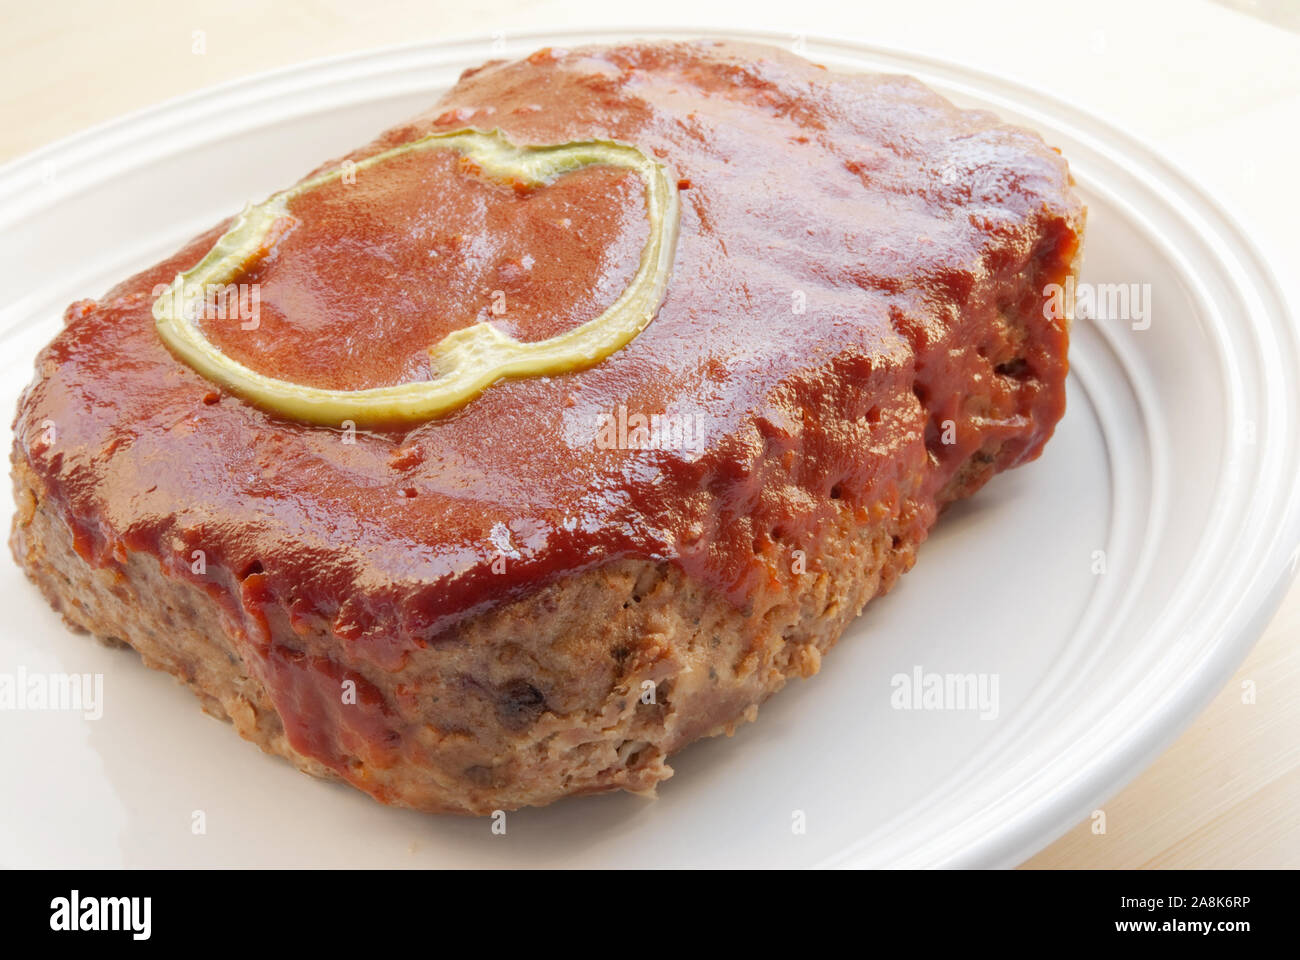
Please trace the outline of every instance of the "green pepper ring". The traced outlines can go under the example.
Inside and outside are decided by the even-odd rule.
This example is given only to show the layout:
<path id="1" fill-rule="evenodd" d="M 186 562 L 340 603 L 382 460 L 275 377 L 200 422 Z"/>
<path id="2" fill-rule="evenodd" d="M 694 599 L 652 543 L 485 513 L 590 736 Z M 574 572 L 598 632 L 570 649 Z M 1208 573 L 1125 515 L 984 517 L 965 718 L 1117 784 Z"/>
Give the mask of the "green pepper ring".
<path id="1" fill-rule="evenodd" d="M 484 322 L 454 331 L 430 348 L 436 378 L 362 390 L 341 390 L 310 387 L 260 374 L 227 356 L 204 335 L 186 307 L 187 293 L 233 282 L 265 248 L 276 221 L 287 215 L 290 200 L 344 175 L 344 168 L 328 171 L 243 210 L 209 252 L 192 269 L 180 274 L 152 306 L 157 331 L 173 353 L 203 376 L 262 407 L 286 417 L 315 424 L 337 426 L 349 420 L 360 426 L 428 420 L 459 408 L 500 379 L 560 374 L 596 364 L 628 344 L 649 324 L 665 295 L 675 250 L 680 211 L 676 182 L 662 165 L 632 146 L 614 141 L 591 140 L 544 146 L 514 146 L 500 131 L 461 130 L 424 137 L 356 162 L 358 171 L 411 151 L 434 148 L 455 150 L 487 175 L 542 186 L 568 173 L 597 164 L 634 170 L 642 178 L 650 231 L 636 273 L 619 297 L 599 316 L 555 337 L 532 343 L 520 342 Z"/>

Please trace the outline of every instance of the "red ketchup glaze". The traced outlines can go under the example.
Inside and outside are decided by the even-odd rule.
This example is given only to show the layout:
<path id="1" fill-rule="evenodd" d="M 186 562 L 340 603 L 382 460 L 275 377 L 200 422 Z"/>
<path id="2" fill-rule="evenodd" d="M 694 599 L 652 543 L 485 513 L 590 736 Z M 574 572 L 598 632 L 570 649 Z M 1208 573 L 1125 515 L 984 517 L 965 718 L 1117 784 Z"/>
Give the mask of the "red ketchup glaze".
<path id="1" fill-rule="evenodd" d="M 1061 320 L 1030 325 L 1019 365 L 999 370 L 988 355 L 1001 313 L 1040 316 L 1041 287 L 1062 277 L 1073 258 L 1083 214 L 1064 161 L 1033 134 L 954 107 L 905 77 L 837 75 L 771 48 L 676 44 L 556 51 L 472 71 L 429 112 L 350 155 L 354 161 L 435 130 L 499 127 L 517 144 L 607 137 L 632 143 L 669 164 L 685 188 L 673 279 L 657 319 L 627 347 L 595 367 L 568 375 L 501 382 L 445 418 L 386 431 L 349 433 L 286 421 L 224 393 L 172 357 L 153 330 L 153 290 L 195 262 L 222 232 L 222 224 L 95 302 L 73 305 L 18 407 L 17 442 L 75 527 L 78 548 L 98 565 L 118 563 L 124 550 L 150 551 L 175 575 L 200 582 L 225 604 L 251 666 L 266 682 L 295 747 L 350 776 L 348 755 L 382 758 L 399 731 L 367 685 L 367 710 L 340 716 L 336 697 L 341 680 L 400 668 L 412 650 L 437 642 L 463 618 L 563 576 L 626 557 L 670 560 L 741 607 L 751 609 L 845 502 L 864 520 L 895 515 L 909 541 L 922 541 L 955 470 L 976 452 L 995 449 L 998 470 L 1036 456 L 1063 412 L 1066 331 Z M 210 323 L 209 335 L 254 369 L 325 386 L 366 387 L 422 376 L 425 349 L 450 329 L 489 318 L 520 338 L 538 339 L 597 315 L 630 278 L 646 230 L 638 180 L 619 171 L 587 170 L 522 194 L 475 178 L 441 156 L 360 171 L 357 181 L 296 202 L 288 228 L 245 280 L 264 284 L 260 326 L 253 333 Z M 596 441 L 598 417 L 673 414 L 703 428 L 701 449 L 605 449 Z M 266 611 L 285 608 L 295 629 L 323 618 L 343 641 L 329 656 L 271 628 Z M 992 383 L 993 402 L 973 410 L 966 400 L 971 382 Z M 493 290 L 506 290 L 507 314 L 488 314 Z M 192 550 L 206 552 L 208 574 L 190 573 Z M 943 420 L 954 420 L 956 443 L 938 442 Z M 45 419 L 59 425 L 53 446 L 40 439 Z"/>
<path id="2" fill-rule="evenodd" d="M 202 323 L 205 334 L 231 357 L 263 373 L 302 384 L 337 389 L 362 389 L 431 378 L 428 349 L 455 329 L 486 321 L 519 340 L 532 341 L 552 337 L 598 316 L 630 282 L 648 234 L 640 180 L 628 171 L 594 167 L 576 171 L 545 187 L 527 188 L 488 180 L 467 169 L 458 155 L 443 149 L 406 154 L 360 172 L 352 183 L 337 179 L 290 202 L 291 224 L 265 257 L 232 283 L 258 286 L 257 323 L 233 310 Z"/>

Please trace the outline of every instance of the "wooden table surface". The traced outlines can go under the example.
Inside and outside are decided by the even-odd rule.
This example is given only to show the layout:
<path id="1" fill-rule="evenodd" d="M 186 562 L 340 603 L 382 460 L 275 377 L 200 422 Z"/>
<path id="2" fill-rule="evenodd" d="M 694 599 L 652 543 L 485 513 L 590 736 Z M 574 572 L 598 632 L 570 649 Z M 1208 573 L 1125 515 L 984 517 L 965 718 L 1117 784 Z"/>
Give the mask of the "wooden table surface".
<path id="1" fill-rule="evenodd" d="M 998 0 L 982 3 L 843 4 L 828 0 L 759 0 L 719 7 L 708 0 L 661 0 L 653 17 L 599 0 L 490 0 L 480 3 L 285 0 L 281 2 L 130 0 L 116 3 L 0 0 L 0 163 L 103 120 L 218 82 L 327 55 L 413 40 L 572 26 L 659 24 L 763 27 L 787 34 L 838 34 L 945 56 L 1046 88 L 1117 122 L 1167 152 L 1238 211 L 1286 279 L 1300 262 L 1300 203 L 1293 188 L 1279 194 L 1269 184 L 1295 184 L 1300 126 L 1300 11 L 1285 0 L 1134 4 L 1127 0 L 1100 0 L 1076 8 Z M 1104 804 L 1108 830 L 1096 836 L 1086 821 L 1027 862 L 1028 867 L 1300 867 L 1300 591 L 1296 587 L 1238 673 L 1179 740 L 1134 782 Z M 1242 684 L 1255 683 L 1255 703 L 1243 703 Z"/>

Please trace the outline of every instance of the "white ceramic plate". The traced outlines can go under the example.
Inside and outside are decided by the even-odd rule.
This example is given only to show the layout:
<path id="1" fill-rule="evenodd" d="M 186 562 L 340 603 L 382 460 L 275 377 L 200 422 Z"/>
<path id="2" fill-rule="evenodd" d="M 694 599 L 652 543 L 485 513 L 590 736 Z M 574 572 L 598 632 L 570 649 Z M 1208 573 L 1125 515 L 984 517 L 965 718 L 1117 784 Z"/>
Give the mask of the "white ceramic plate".
<path id="1" fill-rule="evenodd" d="M 0 752 L 6 767 L 0 799 L 0 864 L 19 865 L 657 866 L 662 865 L 1012 865 L 1079 820 L 1150 761 L 1222 687 L 1268 620 L 1294 570 L 1300 523 L 1296 499 L 1299 348 L 1278 286 L 1241 230 L 1192 182 L 1129 137 L 1065 104 L 994 77 L 919 56 L 812 38 L 802 53 L 833 68 L 911 73 L 963 105 L 981 105 L 1040 131 L 1068 157 L 1091 210 L 1084 282 L 1150 284 L 1151 326 L 1141 331 L 1122 319 L 1076 323 L 1068 414 L 1040 462 L 1002 476 L 944 518 L 907 578 L 852 626 L 815 680 L 794 683 L 733 738 L 705 742 L 680 754 L 658 800 L 600 796 L 510 815 L 504 837 L 485 820 L 434 818 L 381 807 L 350 788 L 311 781 L 201 714 L 189 693 L 133 657 L 70 634 L 11 563 L 0 566 L 0 672 L 103 674 L 103 718 L 47 711 L 0 712 Z M 467 67 L 494 55 L 522 55 L 539 46 L 689 34 L 655 30 L 514 37 L 503 51 L 482 40 L 404 47 L 284 70 L 170 102 L 56 144 L 0 170 L 0 405 L 9 410 L 68 301 L 100 293 L 252 198 L 260 198 L 428 104 Z M 915 671 L 997 676 L 998 714 L 893 709 L 891 678 Z M 206 833 L 191 829 L 202 810 Z"/>

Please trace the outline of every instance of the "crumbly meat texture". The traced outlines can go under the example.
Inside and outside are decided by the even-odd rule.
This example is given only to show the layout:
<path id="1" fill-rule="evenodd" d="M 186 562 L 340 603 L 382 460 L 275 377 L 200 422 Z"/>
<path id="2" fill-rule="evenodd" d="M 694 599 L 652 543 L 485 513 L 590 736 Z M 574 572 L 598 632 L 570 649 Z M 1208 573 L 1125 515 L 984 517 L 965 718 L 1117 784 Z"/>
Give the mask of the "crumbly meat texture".
<path id="1" fill-rule="evenodd" d="M 349 434 L 285 422 L 215 389 L 169 355 L 152 330 L 150 291 L 201 256 L 221 226 L 97 301 L 74 304 L 19 405 L 12 458 L 18 507 L 11 542 L 15 557 L 71 626 L 135 648 L 149 665 L 173 673 L 243 736 L 318 776 L 340 777 L 381 801 L 429 811 L 479 814 L 616 788 L 645 792 L 671 774 L 666 757 L 696 738 L 731 731 L 792 676 L 810 676 L 860 608 L 905 573 L 944 503 L 976 491 L 994 473 L 1036 457 L 1063 411 L 1067 321 L 1044 316 L 1042 290 L 1071 272 L 1084 219 L 1063 160 L 1032 134 L 950 105 L 907 77 L 841 77 L 771 48 L 711 44 L 650 44 L 551 52 L 470 71 L 434 110 L 351 155 L 353 160 L 436 129 L 500 126 L 518 143 L 605 137 L 636 143 L 675 167 L 683 186 L 683 229 L 668 298 L 653 324 L 617 356 L 581 374 L 498 384 L 453 417 L 403 430 Z M 707 411 L 703 449 L 594 449 L 575 427 L 622 406 L 637 412 Z"/>

